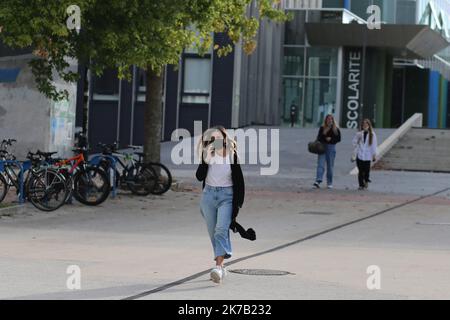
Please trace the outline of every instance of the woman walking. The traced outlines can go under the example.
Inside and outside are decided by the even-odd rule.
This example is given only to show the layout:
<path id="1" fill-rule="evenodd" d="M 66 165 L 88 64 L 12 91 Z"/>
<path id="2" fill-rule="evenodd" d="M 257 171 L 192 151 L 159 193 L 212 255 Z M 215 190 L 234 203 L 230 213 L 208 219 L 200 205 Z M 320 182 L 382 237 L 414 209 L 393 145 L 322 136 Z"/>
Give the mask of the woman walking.
<path id="1" fill-rule="evenodd" d="M 357 166 L 359 171 L 358 177 L 359 185 L 359 190 L 367 189 L 370 181 L 370 177 L 371 161 L 375 162 L 377 154 L 377 138 L 372 126 L 370 120 L 364 119 L 361 125 L 361 130 L 355 136 L 353 140 L 353 144 L 356 150 L 357 159 L 356 157 Z"/>
<path id="2" fill-rule="evenodd" d="M 235 142 L 229 137 L 224 127 L 219 126 L 209 129 L 203 135 L 199 147 L 199 152 L 201 152 L 201 163 L 198 168 L 196 174 L 197 179 L 203 182 L 203 192 L 200 207 L 202 215 L 205 220 L 212 245 L 214 253 L 215 266 L 210 273 L 211 279 L 216 283 L 220 283 L 227 274 L 223 264 L 225 259 L 229 259 L 232 255 L 232 249 L 229 230 L 231 226 L 235 231 L 238 226 L 241 230 L 243 228 L 234 221 L 244 201 L 245 191 L 244 180 L 241 168 L 238 162 Z"/>
<path id="3" fill-rule="evenodd" d="M 319 141 L 325 145 L 325 153 L 318 156 L 318 160 L 316 176 L 316 180 L 314 184 L 315 188 L 319 189 L 321 184 L 323 180 L 323 176 L 325 172 L 325 165 L 326 163 L 327 177 L 327 185 L 329 189 L 333 189 L 333 177 L 334 163 L 336 155 L 336 144 L 341 141 L 341 134 L 338 126 L 335 121 L 334 116 L 330 114 L 325 117 L 324 124 L 320 127 L 317 139 Z"/>

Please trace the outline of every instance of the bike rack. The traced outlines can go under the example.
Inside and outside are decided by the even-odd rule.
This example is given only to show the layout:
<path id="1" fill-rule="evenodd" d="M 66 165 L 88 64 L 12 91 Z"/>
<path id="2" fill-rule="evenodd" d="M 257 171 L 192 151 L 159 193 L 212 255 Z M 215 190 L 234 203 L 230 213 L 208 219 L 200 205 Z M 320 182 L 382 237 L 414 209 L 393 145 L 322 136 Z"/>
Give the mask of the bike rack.
<path id="1" fill-rule="evenodd" d="M 117 161 L 114 157 L 107 155 L 98 155 L 89 160 L 89 164 L 94 166 L 98 166 L 103 159 L 107 159 L 111 161 L 112 165 L 110 169 L 110 170 L 114 171 L 112 173 L 112 180 L 113 180 L 111 184 L 112 188 L 112 198 L 115 198 L 117 194 L 116 177 L 116 167 Z M 110 174 L 110 180 L 111 178 L 111 172 Z"/>
<path id="2" fill-rule="evenodd" d="M 23 204 L 25 202 L 24 185 L 24 173 L 31 168 L 32 164 L 31 165 L 31 161 L 26 161 L 22 162 L 14 160 L 1 160 L 0 163 L 0 172 L 5 172 L 5 165 L 13 164 L 14 165 L 20 169 L 19 176 L 18 175 L 19 183 L 19 194 L 18 198 L 19 204 Z"/>

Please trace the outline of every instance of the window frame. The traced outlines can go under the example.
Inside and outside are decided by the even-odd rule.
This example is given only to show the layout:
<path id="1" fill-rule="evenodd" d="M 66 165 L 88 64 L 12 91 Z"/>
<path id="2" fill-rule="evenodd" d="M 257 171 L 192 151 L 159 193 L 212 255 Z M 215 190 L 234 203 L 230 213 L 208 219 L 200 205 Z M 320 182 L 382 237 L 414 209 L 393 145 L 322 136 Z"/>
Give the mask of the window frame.
<path id="1" fill-rule="evenodd" d="M 187 59 L 189 59 L 208 60 L 211 66 L 210 70 L 211 72 L 213 67 L 212 64 L 212 54 L 208 53 L 201 56 L 199 54 L 191 53 L 183 53 L 182 57 L 181 86 L 181 95 L 184 96 L 189 96 L 210 97 L 211 95 L 211 85 L 208 89 L 208 93 L 202 93 L 186 92 L 185 89 L 186 62 Z M 210 79 L 210 84 L 211 84 L 212 78 L 211 76 Z"/>

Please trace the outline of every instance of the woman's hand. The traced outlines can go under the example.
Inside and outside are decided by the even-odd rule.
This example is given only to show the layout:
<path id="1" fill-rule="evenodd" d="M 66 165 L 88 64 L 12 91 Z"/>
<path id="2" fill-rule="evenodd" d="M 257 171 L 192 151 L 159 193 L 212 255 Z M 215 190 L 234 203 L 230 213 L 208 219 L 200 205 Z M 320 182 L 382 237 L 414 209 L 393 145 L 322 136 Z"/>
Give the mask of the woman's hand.
<path id="1" fill-rule="evenodd" d="M 335 135 L 338 135 L 338 129 L 336 125 L 334 124 L 333 123 L 332 130 Z"/>
<path id="2" fill-rule="evenodd" d="M 211 144 L 203 148 L 202 156 L 205 163 L 209 164 L 210 161 L 213 156 L 214 156 L 213 151 L 214 150 L 212 145 Z"/>

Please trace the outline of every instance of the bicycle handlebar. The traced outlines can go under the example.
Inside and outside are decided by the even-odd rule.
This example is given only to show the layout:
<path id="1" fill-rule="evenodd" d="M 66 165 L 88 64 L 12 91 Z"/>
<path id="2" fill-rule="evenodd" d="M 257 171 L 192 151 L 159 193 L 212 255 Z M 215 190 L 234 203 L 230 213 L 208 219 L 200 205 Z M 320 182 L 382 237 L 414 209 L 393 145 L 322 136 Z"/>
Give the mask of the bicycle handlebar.
<path id="1" fill-rule="evenodd" d="M 143 148 L 140 146 L 129 145 L 127 147 L 132 149 L 135 150 L 139 150 Z"/>

